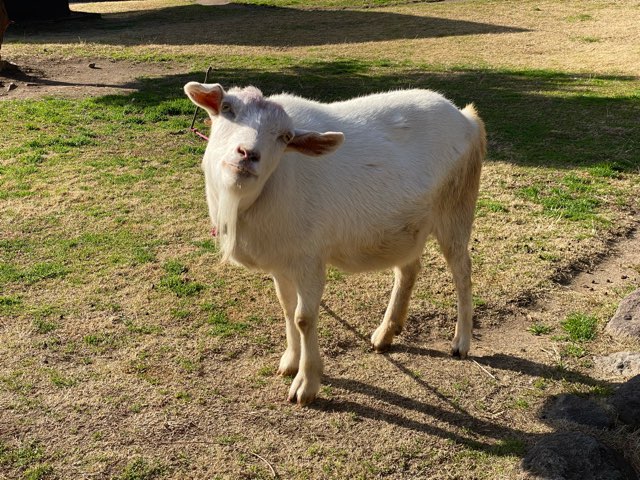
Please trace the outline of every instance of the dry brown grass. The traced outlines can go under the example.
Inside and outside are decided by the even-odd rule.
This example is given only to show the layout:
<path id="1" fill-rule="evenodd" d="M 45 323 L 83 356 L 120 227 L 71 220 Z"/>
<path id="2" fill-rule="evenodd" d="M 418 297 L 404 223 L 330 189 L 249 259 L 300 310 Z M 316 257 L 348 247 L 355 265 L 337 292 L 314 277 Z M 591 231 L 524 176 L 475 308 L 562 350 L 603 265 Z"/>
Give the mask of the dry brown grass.
<path id="1" fill-rule="evenodd" d="M 37 281 L 13 280 L 3 283 L 0 328 L 0 478 L 47 478 L 272 478 L 274 470 L 280 478 L 516 478 L 524 448 L 555 428 L 538 417 L 538 409 L 552 394 L 569 391 L 603 394 L 620 379 L 604 378 L 590 366 L 590 355 L 640 347 L 637 342 L 616 342 L 602 334 L 604 323 L 624 294 L 640 285 L 639 237 L 620 243 L 637 224 L 637 167 L 601 180 L 597 220 L 571 221 L 543 213 L 543 207 L 520 193 L 533 184 L 562 185 L 569 175 L 596 178 L 576 165 L 565 170 L 551 161 L 535 167 L 522 158 L 532 151 L 510 143 L 489 124 L 490 158 L 483 172 L 479 213 L 472 242 L 478 327 L 470 361 L 456 361 L 447 355 L 455 314 L 455 296 L 445 264 L 433 243 L 425 248 L 424 267 L 412 301 L 409 325 L 389 354 L 372 354 L 367 339 L 383 315 L 393 281 L 389 272 L 349 276 L 331 270 L 320 321 L 320 339 L 326 374 L 319 400 L 311 409 L 301 409 L 284 402 L 287 380 L 273 375 L 284 346 L 283 322 L 270 280 L 261 274 L 218 264 L 215 250 L 208 246 L 207 215 L 199 163 L 200 141 L 177 134 L 186 125 L 141 117 L 145 128 L 136 130 L 127 122 L 141 98 L 128 96 L 126 105 L 34 102 L 15 107 L 20 129 L 1 130 L 3 158 L 3 188 L 10 193 L 26 187 L 36 194 L 7 196 L 0 205 L 0 239 L 5 262 L 27 269 L 41 262 L 60 260 L 69 272 Z M 192 16 L 169 27 L 127 13 L 189 2 L 138 1 L 73 4 L 73 9 L 106 12 L 105 20 L 137 18 L 139 30 L 87 28 L 33 34 L 33 39 L 11 37 L 2 54 L 19 58 L 125 58 L 115 65 L 123 71 L 133 62 L 163 60 L 178 54 L 170 74 L 185 73 L 218 59 L 219 71 L 229 83 L 250 61 L 272 89 L 296 77 L 329 95 L 335 93 L 322 82 L 346 87 L 332 71 L 310 72 L 300 60 L 386 60 L 398 62 L 398 67 L 375 66 L 363 76 L 345 74 L 354 85 L 402 74 L 414 82 L 438 80 L 443 90 L 459 88 L 461 72 L 445 72 L 451 65 L 486 70 L 487 77 L 464 85 L 472 99 L 488 87 L 513 93 L 509 71 L 497 80 L 488 77 L 499 68 L 554 69 L 569 73 L 638 75 L 637 6 L 634 2 L 447 2 L 374 9 L 372 13 L 410 15 L 412 24 L 441 29 L 411 38 L 383 29 L 388 38 L 365 42 L 371 24 L 323 23 L 321 35 L 339 39 L 325 46 L 313 43 L 313 35 L 290 27 L 310 22 L 310 12 L 281 12 L 290 23 L 285 33 L 272 26 L 252 39 L 243 30 L 256 11 L 233 5 L 216 18 Z M 596 77 L 593 82 L 534 83 L 530 110 L 551 107 L 551 99 L 591 94 L 607 99 L 629 96 L 633 86 Z M 560 322 L 573 311 L 588 312 L 601 320 L 598 339 L 586 345 L 586 357 L 568 356 Z M 71 135 L 90 127 L 93 143 L 59 152 L 52 147 L 33 173 L 23 172 L 29 153 L 19 149 L 35 138 Z M 163 284 L 170 261 L 178 261 L 189 269 L 179 277 L 205 286 L 203 292 L 180 298 Z M 505 26 L 523 31 L 454 33 L 474 27 L 464 21 Z M 615 262 L 596 265 L 616 244 L 631 253 Z M 581 127 L 553 124 L 577 147 L 588 139 L 574 139 Z M 608 134 L 622 140 L 634 127 L 619 120 Z M 572 284 L 558 283 L 590 265 L 598 279 L 578 276 Z M 555 328 L 550 335 L 534 336 L 526 330 L 536 322 Z M 157 175 L 128 183 L 125 175 L 141 175 L 153 168 Z M 150 248 L 151 259 L 134 261 L 138 247 Z M 512 122 L 533 120 L 525 108 Z M 36 125 L 23 113 L 29 111 L 43 123 Z M 260 10 L 267 19 L 279 10 Z M 124 118 L 111 113 L 129 109 Z"/>

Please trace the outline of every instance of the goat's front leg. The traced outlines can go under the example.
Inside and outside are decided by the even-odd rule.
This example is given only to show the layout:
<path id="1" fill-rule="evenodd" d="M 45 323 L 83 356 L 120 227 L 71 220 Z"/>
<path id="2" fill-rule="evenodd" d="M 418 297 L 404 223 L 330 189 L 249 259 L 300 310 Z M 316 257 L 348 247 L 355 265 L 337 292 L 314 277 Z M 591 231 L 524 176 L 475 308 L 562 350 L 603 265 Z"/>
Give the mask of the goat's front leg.
<path id="1" fill-rule="evenodd" d="M 278 374 L 283 376 L 294 375 L 298 372 L 301 348 L 300 343 L 300 334 L 295 324 L 295 313 L 297 305 L 297 294 L 295 286 L 287 277 L 280 275 L 273 275 L 277 295 L 284 313 L 286 325 L 286 331 L 287 347 L 281 358 L 279 365 Z"/>
<path id="2" fill-rule="evenodd" d="M 292 402 L 296 401 L 301 405 L 307 405 L 314 400 L 320 388 L 323 367 L 318 344 L 317 326 L 319 309 L 325 281 L 324 265 L 318 265 L 306 272 L 296 281 L 297 299 L 297 304 L 295 312 L 295 324 L 300 335 L 300 359 L 298 372 L 291 385 L 287 399 Z"/>

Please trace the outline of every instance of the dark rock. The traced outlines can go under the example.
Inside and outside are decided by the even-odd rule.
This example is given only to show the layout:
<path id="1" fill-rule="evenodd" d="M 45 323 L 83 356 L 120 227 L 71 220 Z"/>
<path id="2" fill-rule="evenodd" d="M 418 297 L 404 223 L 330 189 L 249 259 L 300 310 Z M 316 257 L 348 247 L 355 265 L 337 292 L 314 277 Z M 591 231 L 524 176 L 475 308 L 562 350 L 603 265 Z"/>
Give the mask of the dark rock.
<path id="1" fill-rule="evenodd" d="M 521 468 L 535 478 L 549 480 L 637 480 L 638 478 L 630 464 L 619 454 L 593 437 L 580 432 L 567 432 L 546 435 L 533 447 L 528 451 L 521 463 Z"/>
<path id="2" fill-rule="evenodd" d="M 640 339 L 640 288 L 625 298 L 620 304 L 615 314 L 607 325 L 606 330 L 609 334 L 615 337 L 628 337 Z"/>
<path id="3" fill-rule="evenodd" d="M 607 374 L 618 375 L 626 377 L 630 377 L 636 375 L 640 375 L 640 352 L 630 352 L 618 352 L 608 355 L 594 357 L 594 362 L 597 369 L 602 372 Z"/>
<path id="4" fill-rule="evenodd" d="M 573 422 L 579 424 L 601 429 L 613 428 L 614 423 L 603 407 L 591 400 L 586 398 L 571 394 L 561 394 L 554 398 L 552 397 L 548 406 L 543 409 L 542 417 L 551 420 L 564 420 Z"/>
<path id="5" fill-rule="evenodd" d="M 611 399 L 611 404 L 615 409 L 619 420 L 635 429 L 640 429 L 640 375 L 637 375 L 620 386 Z"/>

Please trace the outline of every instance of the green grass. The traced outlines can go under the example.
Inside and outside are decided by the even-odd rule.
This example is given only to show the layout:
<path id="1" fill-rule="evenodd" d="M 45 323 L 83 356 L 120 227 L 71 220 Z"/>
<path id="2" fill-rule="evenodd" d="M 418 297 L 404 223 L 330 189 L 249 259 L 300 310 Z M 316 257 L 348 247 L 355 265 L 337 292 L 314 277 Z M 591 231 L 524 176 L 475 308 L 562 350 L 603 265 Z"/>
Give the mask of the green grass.
<path id="1" fill-rule="evenodd" d="M 117 480 L 149 480 L 161 477 L 166 470 L 164 466 L 158 463 L 149 461 L 139 457 L 127 464 L 119 475 L 114 478 Z"/>
<path id="2" fill-rule="evenodd" d="M 572 357 L 577 359 L 582 358 L 587 355 L 587 351 L 581 344 L 575 343 L 570 343 L 565 345 L 563 349 L 562 353 L 566 356 Z"/>
<path id="3" fill-rule="evenodd" d="M 169 290 L 179 297 L 190 297 L 196 295 L 205 289 L 205 285 L 188 279 L 186 276 L 188 270 L 186 266 L 176 260 L 172 260 L 165 263 L 163 267 L 166 273 L 164 277 L 160 281 L 159 286 Z"/>
<path id="4" fill-rule="evenodd" d="M 594 316 L 577 312 L 569 315 L 561 324 L 563 329 L 567 332 L 569 339 L 575 342 L 585 342 L 593 340 L 597 336 L 598 319 Z"/>
<path id="5" fill-rule="evenodd" d="M 224 309 L 213 305 L 208 305 L 204 307 L 211 312 L 205 322 L 210 326 L 209 331 L 210 335 L 223 338 L 242 333 L 249 329 L 251 323 L 245 322 L 233 321 L 228 316 Z"/>
<path id="6" fill-rule="evenodd" d="M 543 335 L 549 334 L 553 331 L 553 327 L 552 327 L 548 325 L 537 323 L 536 323 L 528 327 L 527 330 L 528 331 L 534 335 L 538 336 Z"/>
<path id="7" fill-rule="evenodd" d="M 488 213 L 508 213 L 509 209 L 508 206 L 501 202 L 489 199 L 479 198 L 477 204 L 477 211 L 476 215 L 480 216 L 484 216 Z"/>
<path id="8" fill-rule="evenodd" d="M 18 282 L 22 282 L 28 285 L 31 285 L 41 281 L 65 276 L 68 272 L 67 268 L 63 265 L 57 262 L 40 262 L 34 264 L 29 267 L 22 268 L 17 265 L 9 263 L 0 263 L 0 285 Z"/>
<path id="9" fill-rule="evenodd" d="M 59 388 L 68 388 L 77 384 L 76 380 L 67 376 L 55 369 L 46 369 L 46 371 L 52 384 Z"/>
<path id="10" fill-rule="evenodd" d="M 529 401 L 523 398 L 517 398 L 511 403 L 511 407 L 515 409 L 524 410 L 530 409 L 530 405 Z"/>
<path id="11" fill-rule="evenodd" d="M 27 442 L 22 445 L 16 447 L 12 447 L 0 440 L 0 469 L 7 473 L 17 474 L 16 478 L 20 478 L 24 480 L 39 480 L 47 478 L 53 478 L 54 470 L 52 466 L 43 461 L 45 458 L 45 451 L 39 443 L 34 441 Z"/>
<path id="12" fill-rule="evenodd" d="M 593 20 L 593 16 L 589 14 L 576 14 L 578 15 L 574 15 L 567 17 L 567 21 L 572 22 L 580 22 L 589 21 Z"/>
<path id="13" fill-rule="evenodd" d="M 22 308 L 23 304 L 22 298 L 17 295 L 9 295 L 5 296 L 0 296 L 0 313 L 5 314 L 9 314 L 18 311 Z"/>
<path id="14" fill-rule="evenodd" d="M 51 332 L 58 328 L 58 324 L 56 322 L 50 321 L 40 318 L 35 318 L 33 321 L 33 325 L 37 333 L 42 334 L 46 334 Z"/>

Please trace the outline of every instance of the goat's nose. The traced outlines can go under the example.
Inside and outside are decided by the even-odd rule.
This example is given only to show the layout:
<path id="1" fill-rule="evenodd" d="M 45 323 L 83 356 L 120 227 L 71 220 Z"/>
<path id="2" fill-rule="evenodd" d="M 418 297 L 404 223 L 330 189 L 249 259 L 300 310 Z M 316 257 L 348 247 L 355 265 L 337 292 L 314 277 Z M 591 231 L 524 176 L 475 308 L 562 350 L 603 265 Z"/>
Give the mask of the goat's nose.
<path id="1" fill-rule="evenodd" d="M 237 152 L 241 155 L 244 160 L 250 160 L 248 161 L 258 162 L 260 159 L 260 154 L 258 151 L 254 150 L 248 149 L 242 146 L 237 147 Z"/>

